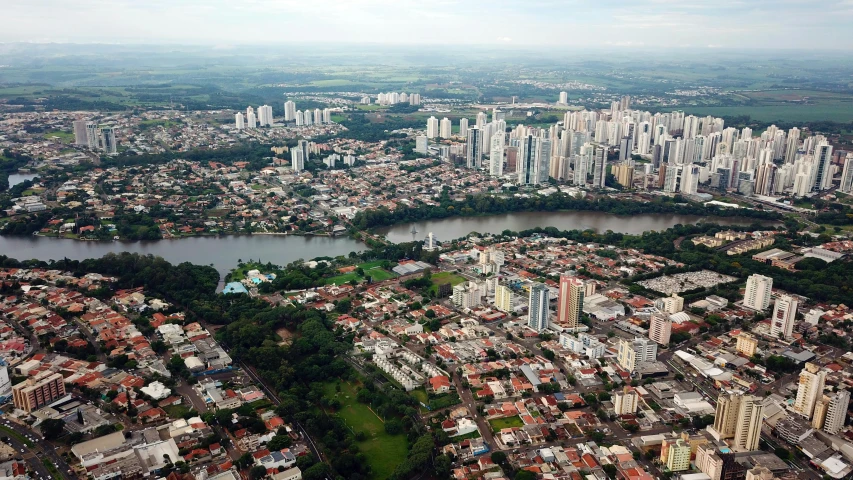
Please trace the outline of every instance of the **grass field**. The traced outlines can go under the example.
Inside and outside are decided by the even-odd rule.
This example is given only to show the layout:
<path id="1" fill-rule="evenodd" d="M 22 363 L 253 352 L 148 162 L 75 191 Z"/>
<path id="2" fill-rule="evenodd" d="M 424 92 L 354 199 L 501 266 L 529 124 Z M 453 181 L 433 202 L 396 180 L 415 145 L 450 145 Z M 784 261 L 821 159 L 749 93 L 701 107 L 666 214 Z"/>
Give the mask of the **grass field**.
<path id="1" fill-rule="evenodd" d="M 345 420 L 347 426 L 356 432 L 364 432 L 368 439 L 358 442 L 359 449 L 365 454 L 372 471 L 372 478 L 383 479 L 390 477 L 397 465 L 403 462 L 407 455 L 407 444 L 405 434 L 390 435 L 385 432 L 383 421 L 372 412 L 367 406 L 356 401 L 357 386 L 347 382 L 341 382 L 341 391 L 336 393 L 335 382 L 326 383 L 324 391 L 327 398 L 335 398 L 343 405 L 336 415 Z"/>
<path id="2" fill-rule="evenodd" d="M 58 131 L 50 131 L 45 133 L 44 136 L 46 139 L 50 139 L 52 137 L 58 137 L 62 143 L 70 143 L 74 141 L 74 134 L 70 132 L 62 131 L 56 130 Z"/>
<path id="3" fill-rule="evenodd" d="M 520 417 L 516 415 L 516 416 L 494 419 L 489 420 L 489 422 L 492 427 L 493 431 L 497 432 L 505 428 L 521 427 L 524 425 Z"/>
<path id="4" fill-rule="evenodd" d="M 382 281 L 396 277 L 396 274 L 393 273 L 386 270 L 380 266 L 384 263 L 381 261 L 365 262 L 358 265 L 364 272 L 364 276 L 358 275 L 355 271 L 331 277 L 326 279 L 326 284 L 332 284 L 341 285 L 347 283 L 352 280 L 360 281 L 367 277 L 368 277 L 374 282 Z"/>
<path id="5" fill-rule="evenodd" d="M 453 286 L 454 286 L 465 281 L 465 278 L 455 274 L 451 272 L 441 272 L 432 275 L 431 279 L 434 284 L 429 288 L 434 294 L 437 293 L 438 285 L 449 282 Z"/>

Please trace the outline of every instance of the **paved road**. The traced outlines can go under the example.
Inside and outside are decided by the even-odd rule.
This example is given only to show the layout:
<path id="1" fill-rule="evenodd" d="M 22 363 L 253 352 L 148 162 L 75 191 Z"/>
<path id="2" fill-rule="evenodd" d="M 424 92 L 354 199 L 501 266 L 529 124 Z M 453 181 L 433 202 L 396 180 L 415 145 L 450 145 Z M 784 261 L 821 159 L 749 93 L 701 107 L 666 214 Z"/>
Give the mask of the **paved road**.
<path id="1" fill-rule="evenodd" d="M 46 479 L 52 478 L 50 473 L 42 462 L 45 458 L 51 461 L 55 466 L 62 478 L 71 479 L 77 478 L 77 476 L 66 462 L 59 455 L 51 444 L 36 433 L 29 429 L 21 425 L 3 418 L 2 425 L 13 430 L 24 437 L 28 437 L 33 439 L 33 447 L 28 447 L 20 442 L 12 436 L 0 432 L 0 436 L 7 436 L 10 444 L 17 452 L 24 450 L 23 457 L 33 471 L 39 476 Z"/>
<path id="2" fill-rule="evenodd" d="M 497 444 L 494 438 L 491 425 L 486 419 L 477 412 L 477 405 L 470 388 L 463 388 L 460 377 L 455 371 L 452 375 L 454 384 L 462 402 L 468 409 L 470 413 L 474 418 L 482 436 L 491 451 L 498 451 Z"/>

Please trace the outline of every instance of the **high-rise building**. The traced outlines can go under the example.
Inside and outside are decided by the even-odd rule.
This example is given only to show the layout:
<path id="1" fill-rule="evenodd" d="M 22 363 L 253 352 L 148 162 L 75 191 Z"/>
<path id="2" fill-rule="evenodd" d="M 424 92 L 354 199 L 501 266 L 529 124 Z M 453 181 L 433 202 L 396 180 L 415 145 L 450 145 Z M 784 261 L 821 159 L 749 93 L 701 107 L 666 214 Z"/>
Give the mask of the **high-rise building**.
<path id="1" fill-rule="evenodd" d="M 468 131 L 469 127 L 469 122 L 467 118 L 461 118 L 459 121 L 459 129 L 460 135 L 461 135 Z"/>
<path id="2" fill-rule="evenodd" d="M 753 357 L 756 354 L 758 343 L 757 339 L 752 335 L 746 332 L 742 332 L 737 336 L 736 349 L 737 352 L 749 358 Z"/>
<path id="3" fill-rule="evenodd" d="M 605 183 L 607 167 L 607 152 L 605 148 L 597 146 L 594 153 L 593 174 L 593 188 L 605 188 Z"/>
<path id="4" fill-rule="evenodd" d="M 674 444 L 668 445 L 668 448 L 666 464 L 668 469 L 673 472 L 688 470 L 690 467 L 690 444 L 679 438 L 675 442 Z"/>
<path id="5" fill-rule="evenodd" d="M 452 122 L 445 116 L 440 123 L 440 137 L 444 139 L 448 139 L 452 137 Z M 466 132 L 460 132 L 460 135 L 464 135 Z"/>
<path id="6" fill-rule="evenodd" d="M 773 279 L 759 274 L 753 274 L 748 277 L 744 296 L 743 305 L 748 308 L 755 310 L 763 310 L 767 309 L 770 303 Z"/>
<path id="7" fill-rule="evenodd" d="M 656 360 L 657 352 L 657 344 L 646 338 L 639 337 L 632 340 L 620 339 L 617 355 L 617 361 L 622 368 L 629 372 L 634 372 L 638 364 L 653 362 Z"/>
<path id="8" fill-rule="evenodd" d="M 806 363 L 799 377 L 799 383 L 796 397 L 793 408 L 794 411 L 807 419 L 811 419 L 818 399 L 822 397 L 825 383 L 826 373 L 819 365 L 811 363 Z"/>
<path id="9" fill-rule="evenodd" d="M 299 148 L 292 148 L 291 151 L 291 168 L 294 173 L 298 173 L 304 170 L 305 156 L 303 150 Z"/>
<path id="10" fill-rule="evenodd" d="M 500 310 L 506 312 L 513 312 L 512 292 L 510 288 L 504 285 L 498 285 L 495 290 L 495 306 Z"/>
<path id="11" fill-rule="evenodd" d="M 517 168 L 519 175 L 519 184 L 524 185 L 538 185 L 541 181 L 541 169 L 549 154 L 551 144 L 541 137 L 528 134 L 521 143 L 521 147 L 518 153 L 518 159 Z"/>
<path id="12" fill-rule="evenodd" d="M 422 154 L 428 154 L 428 137 L 425 135 L 418 135 L 416 138 L 416 144 L 415 151 Z"/>
<path id="13" fill-rule="evenodd" d="M 467 150 L 466 157 L 466 164 L 468 168 L 480 168 L 482 164 L 482 150 L 483 136 L 481 130 L 477 126 L 468 129 L 466 139 L 466 146 Z"/>
<path id="14" fill-rule="evenodd" d="M 247 115 L 246 124 L 248 129 L 253 129 L 257 128 L 257 123 L 256 114 L 253 112 L 249 112 Z"/>
<path id="15" fill-rule="evenodd" d="M 557 319 L 557 324 L 563 328 L 575 330 L 579 326 L 583 306 L 584 290 L 584 282 L 579 278 L 561 274 L 559 288 Z"/>
<path id="16" fill-rule="evenodd" d="M 568 102 L 568 96 L 567 92 L 563 91 L 562 90 L 559 94 L 559 99 L 558 103 L 563 104 L 567 104 Z"/>
<path id="17" fill-rule="evenodd" d="M 285 101 L 284 104 L 284 115 L 285 121 L 294 121 L 296 118 L 296 107 L 294 101 Z"/>
<path id="18" fill-rule="evenodd" d="M 11 381 L 8 371 L 8 367 L 5 361 L 0 358 L 0 397 L 8 397 L 10 393 L 12 388 Z"/>
<path id="19" fill-rule="evenodd" d="M 672 322 L 666 314 L 652 314 L 650 320 L 649 332 L 648 333 L 650 339 L 661 345 L 668 345 L 670 340 L 672 326 Z"/>
<path id="20" fill-rule="evenodd" d="M 824 142 L 815 147 L 814 157 L 815 161 L 815 171 L 814 182 L 812 186 L 812 191 L 815 192 L 827 189 L 832 186 L 831 164 L 833 147 Z"/>
<path id="21" fill-rule="evenodd" d="M 427 132 L 427 136 L 429 139 L 433 139 L 439 136 L 439 120 L 432 115 L 427 121 L 427 126 L 426 128 Z"/>
<path id="22" fill-rule="evenodd" d="M 537 283 L 530 287 L 528 310 L 529 317 L 528 322 L 528 326 L 534 330 L 540 332 L 545 330 L 549 324 L 549 290 L 547 286 L 541 283 Z"/>
<path id="23" fill-rule="evenodd" d="M 761 431 L 763 407 L 761 399 L 755 396 L 744 395 L 741 399 L 736 424 L 735 432 L 732 446 L 735 451 L 752 451 L 758 449 Z"/>
<path id="24" fill-rule="evenodd" d="M 86 143 L 89 148 L 94 150 L 99 148 L 101 139 L 100 134 L 97 123 L 93 122 L 86 122 L 86 135 L 87 141 Z"/>
<path id="25" fill-rule="evenodd" d="M 761 430 L 763 405 L 759 397 L 749 395 L 731 394 L 723 394 L 718 397 L 712 435 L 721 440 L 731 439 L 730 446 L 738 451 L 749 451 L 757 449 Z"/>
<path id="26" fill-rule="evenodd" d="M 273 119 L 272 107 L 267 105 L 260 105 L 257 111 L 258 125 L 262 127 L 272 125 Z"/>
<path id="27" fill-rule="evenodd" d="M 738 462 L 734 453 L 717 451 L 715 446 L 711 444 L 707 444 L 697 447 L 695 464 L 698 469 L 709 476 L 713 480 L 743 480 L 747 467 L 743 464 Z"/>
<path id="28" fill-rule="evenodd" d="M 662 312 L 666 314 L 674 314 L 682 311 L 684 307 L 684 298 L 674 293 L 668 297 L 663 297 L 655 300 L 654 306 Z"/>
<path id="29" fill-rule="evenodd" d="M 843 428 L 845 421 L 850 400 L 850 392 L 847 390 L 840 390 L 831 396 L 827 409 L 823 426 L 823 430 L 827 433 L 832 435 L 836 434 Z"/>
<path id="30" fill-rule="evenodd" d="M 238 112 L 235 116 L 235 125 L 237 130 L 241 130 L 245 128 L 245 122 L 244 117 L 242 113 Z"/>
<path id="31" fill-rule="evenodd" d="M 840 192 L 849 194 L 853 192 L 853 153 L 848 153 L 845 159 L 839 189 Z M 75 127 L 75 133 L 76 131 L 76 125 Z"/>
<path id="32" fill-rule="evenodd" d="M 792 335 L 797 312 L 798 301 L 792 297 L 787 295 L 779 296 L 775 301 L 773 312 L 771 319 L 771 327 L 770 332 L 771 336 L 779 338 L 779 337 L 790 338 Z"/>
<path id="33" fill-rule="evenodd" d="M 490 176 L 499 177 L 503 175 L 504 149 L 504 144 L 505 136 L 504 132 L 497 132 L 492 136 L 490 144 Z"/>
<path id="34" fill-rule="evenodd" d="M 73 129 L 75 137 L 75 144 L 79 146 L 83 146 L 88 145 L 88 141 L 87 132 L 86 128 L 87 122 L 86 120 L 77 120 L 73 122 Z"/>
<path id="35" fill-rule="evenodd" d="M 13 401 L 15 407 L 27 412 L 31 412 L 51 403 L 64 396 L 66 393 L 62 375 L 58 373 L 54 373 L 50 371 L 46 371 L 17 384 L 12 387 Z"/>
<path id="36" fill-rule="evenodd" d="M 457 306 L 463 309 L 472 308 L 481 304 L 484 291 L 480 284 L 471 281 L 467 281 L 453 287 L 451 301 Z"/>
<path id="37" fill-rule="evenodd" d="M 638 396 L 633 387 L 627 386 L 623 388 L 622 393 L 615 393 L 613 396 L 614 411 L 616 415 L 633 414 L 637 412 Z"/>
<path id="38" fill-rule="evenodd" d="M 117 154 L 117 145 L 115 135 L 115 131 L 113 127 L 101 127 L 100 130 L 101 142 L 100 140 L 101 148 L 108 154 Z"/>

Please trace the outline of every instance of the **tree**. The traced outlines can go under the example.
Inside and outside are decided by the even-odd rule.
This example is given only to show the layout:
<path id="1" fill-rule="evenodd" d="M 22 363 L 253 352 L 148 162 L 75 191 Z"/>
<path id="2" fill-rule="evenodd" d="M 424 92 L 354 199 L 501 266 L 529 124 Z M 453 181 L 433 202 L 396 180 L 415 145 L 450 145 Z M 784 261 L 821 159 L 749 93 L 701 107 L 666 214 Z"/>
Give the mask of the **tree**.
<path id="1" fill-rule="evenodd" d="M 391 435 L 395 435 L 399 434 L 403 432 L 403 426 L 399 419 L 394 418 L 386 421 L 384 426 L 386 433 Z"/>
<path id="2" fill-rule="evenodd" d="M 275 451 L 290 447 L 292 444 L 292 439 L 287 435 L 276 435 L 268 442 L 267 447 L 271 451 Z"/>
<path id="3" fill-rule="evenodd" d="M 530 471 L 526 470 L 521 470 L 516 474 L 515 479 L 516 480 L 536 480 L 537 477 L 536 474 Z"/>
<path id="4" fill-rule="evenodd" d="M 63 420 L 55 419 L 48 419 L 43 421 L 40 426 L 42 433 L 46 439 L 50 440 L 54 440 L 58 438 L 62 435 L 64 431 L 65 423 Z"/>
<path id="5" fill-rule="evenodd" d="M 258 480 L 266 476 L 267 472 L 267 468 L 261 465 L 256 465 L 251 468 L 249 475 L 250 480 Z"/>
<path id="6" fill-rule="evenodd" d="M 496 451 L 491 454 L 491 460 L 496 464 L 497 464 L 501 465 L 505 463 L 507 459 L 507 457 L 505 453 L 501 451 Z"/>
<path id="7" fill-rule="evenodd" d="M 616 478 L 616 475 L 618 471 L 616 466 L 613 464 L 604 464 L 603 469 L 608 476 L 608 477 L 612 479 Z"/>

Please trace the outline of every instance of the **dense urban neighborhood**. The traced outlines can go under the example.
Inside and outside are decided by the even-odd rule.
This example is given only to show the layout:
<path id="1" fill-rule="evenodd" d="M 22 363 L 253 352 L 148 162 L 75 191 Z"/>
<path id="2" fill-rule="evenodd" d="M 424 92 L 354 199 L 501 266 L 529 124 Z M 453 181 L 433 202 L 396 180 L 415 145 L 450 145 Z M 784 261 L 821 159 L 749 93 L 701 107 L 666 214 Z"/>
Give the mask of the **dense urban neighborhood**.
<path id="1" fill-rule="evenodd" d="M 537 95 L 489 95 L 471 101 L 449 87 L 400 91 L 283 88 L 278 102 L 238 108 L 192 103 L 116 108 L 62 108 L 68 96 L 0 96 L 0 461 L 0 477 L 17 479 L 322 480 L 334 479 L 701 480 L 845 479 L 853 477 L 853 432 L 848 415 L 853 377 L 853 149 L 847 128 L 816 122 L 796 126 L 662 108 L 679 100 L 723 95 L 721 88 L 700 86 L 631 97 L 585 81 L 550 82 L 521 79 L 495 85 Z M 237 252 L 224 247 L 200 261 L 167 261 L 147 249 L 199 239 L 249 241 Z M 296 238 L 329 240 L 307 255 L 290 243 Z M 272 252 L 252 248 L 257 237 L 278 240 Z M 347 240 L 358 247 L 341 255 L 332 245 Z M 41 244 L 51 255 L 32 253 Z"/>

